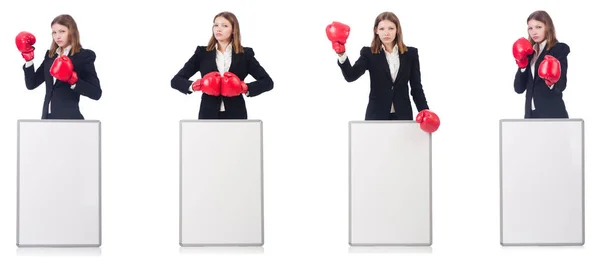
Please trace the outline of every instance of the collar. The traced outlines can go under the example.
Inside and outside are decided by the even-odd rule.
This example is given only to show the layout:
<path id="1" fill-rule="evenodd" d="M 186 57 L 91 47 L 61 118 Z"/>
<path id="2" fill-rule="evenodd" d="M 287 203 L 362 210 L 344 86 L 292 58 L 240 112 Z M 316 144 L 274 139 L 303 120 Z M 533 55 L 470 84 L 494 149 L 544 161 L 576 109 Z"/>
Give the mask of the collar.
<path id="1" fill-rule="evenodd" d="M 230 42 L 225 49 L 225 52 L 223 53 L 231 53 L 232 51 L 232 46 L 231 42 Z M 217 43 L 217 51 L 219 51 L 219 43 Z"/>
<path id="2" fill-rule="evenodd" d="M 398 45 L 396 44 L 394 44 L 394 46 L 392 50 L 393 51 L 388 53 L 393 54 L 399 53 L 398 52 Z M 387 51 L 385 49 L 384 45 L 382 43 L 381 48 L 381 49 L 385 51 L 386 53 Z"/>
<path id="3" fill-rule="evenodd" d="M 72 47 L 70 44 L 69 46 L 65 47 L 64 50 L 64 55 L 67 55 L 68 56 L 70 51 Z M 56 54 L 59 55 L 61 54 L 61 47 L 59 47 L 58 49 L 57 47 Z"/>
<path id="4" fill-rule="evenodd" d="M 537 43 L 535 44 L 537 48 L 538 51 L 539 49 L 539 52 L 542 52 L 544 49 L 547 43 L 547 40 L 544 40 L 544 41 L 538 44 Z M 536 49 L 535 47 L 534 50 Z"/>

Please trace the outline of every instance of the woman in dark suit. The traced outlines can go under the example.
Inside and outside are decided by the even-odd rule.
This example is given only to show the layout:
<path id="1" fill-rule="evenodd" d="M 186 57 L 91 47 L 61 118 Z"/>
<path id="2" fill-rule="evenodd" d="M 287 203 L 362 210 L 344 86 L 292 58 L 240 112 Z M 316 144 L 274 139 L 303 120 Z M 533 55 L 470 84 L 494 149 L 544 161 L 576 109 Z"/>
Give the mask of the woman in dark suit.
<path id="1" fill-rule="evenodd" d="M 53 41 L 49 50 L 45 53 L 43 63 L 34 72 L 33 59 L 36 39 L 33 34 L 26 32 L 19 33 L 16 38 L 16 45 L 26 62 L 23 67 L 27 89 L 32 90 L 45 82 L 46 90 L 42 112 L 42 119 L 84 119 L 79 108 L 79 102 L 81 94 L 94 100 L 100 99 L 102 92 L 94 64 L 97 55 L 91 50 L 82 48 L 76 23 L 70 15 L 64 14 L 56 17 L 51 23 Z"/>
<path id="2" fill-rule="evenodd" d="M 239 24 L 235 15 L 229 12 L 223 12 L 216 15 L 213 20 L 213 34 L 207 46 L 198 46 L 192 56 L 178 73 L 171 79 L 171 87 L 185 94 L 190 94 L 196 91 L 202 92 L 202 99 L 199 112 L 198 119 L 248 119 L 244 96 L 252 97 L 273 89 L 273 80 L 259 63 L 255 57 L 253 49 L 248 47 L 242 47 L 241 42 Z M 189 80 L 198 70 L 201 74 L 202 78 L 193 82 Z M 249 73 L 256 81 L 247 84 L 243 81 Z"/>
<path id="3" fill-rule="evenodd" d="M 529 39 L 521 38 L 514 43 L 513 48 L 513 54 L 519 68 L 516 73 L 514 81 L 514 89 L 519 95 L 526 91 L 525 112 L 525 118 L 569 118 L 563 98 L 562 94 L 566 87 L 567 79 L 567 70 L 568 66 L 567 57 L 570 52 L 570 47 L 564 43 L 558 42 L 552 19 L 546 11 L 535 11 L 527 19 Z"/>
<path id="4" fill-rule="evenodd" d="M 353 82 L 362 76 L 368 69 L 370 74 L 370 91 L 368 105 L 366 111 L 365 120 L 413 120 L 413 113 L 409 96 L 409 81 L 410 83 L 410 93 L 419 112 L 415 120 L 422 123 L 422 128 L 429 132 L 435 131 L 439 126 L 439 118 L 429 108 L 421 83 L 420 66 L 417 48 L 406 46 L 403 41 L 402 30 L 397 16 L 391 12 L 383 12 L 375 19 L 372 42 L 370 47 L 363 47 L 360 52 L 360 56 L 353 66 L 348 59 L 344 45 L 349 32 L 349 26 L 336 22 L 327 27 L 327 33 L 335 51 L 339 56 L 338 64 L 346 81 Z"/>

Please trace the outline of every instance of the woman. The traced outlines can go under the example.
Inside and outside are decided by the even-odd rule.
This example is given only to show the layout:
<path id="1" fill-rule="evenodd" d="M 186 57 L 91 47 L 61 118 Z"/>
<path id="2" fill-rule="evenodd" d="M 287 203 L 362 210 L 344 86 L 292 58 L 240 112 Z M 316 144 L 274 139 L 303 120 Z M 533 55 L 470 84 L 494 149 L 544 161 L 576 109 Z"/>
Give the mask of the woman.
<path id="1" fill-rule="evenodd" d="M 46 51 L 43 63 L 34 71 L 33 63 L 36 38 L 33 34 L 26 32 L 19 33 L 16 38 L 16 45 L 26 62 L 23 67 L 27 89 L 32 90 L 45 82 L 46 90 L 42 112 L 42 119 L 84 119 L 79 109 L 79 102 L 81 94 L 94 100 L 100 99 L 102 92 L 94 64 L 97 55 L 91 50 L 82 48 L 76 23 L 70 15 L 64 14 L 58 16 L 51 21 L 52 36 L 53 40 L 50 49 Z"/>
<path id="2" fill-rule="evenodd" d="M 373 38 L 370 47 L 363 47 L 358 60 L 352 66 L 348 59 L 344 45 L 351 29 L 346 25 L 336 22 L 329 25 L 326 30 L 329 39 L 339 57 L 338 64 L 346 81 L 353 82 L 362 76 L 368 69 L 370 74 L 370 89 L 369 100 L 364 120 L 413 120 L 413 113 L 409 96 L 409 81 L 410 83 L 410 91 L 419 113 L 415 119 L 421 123 L 421 128 L 428 132 L 435 132 L 439 126 L 439 119 L 436 114 L 430 111 L 428 105 L 421 82 L 420 67 L 417 48 L 406 46 L 403 41 L 402 30 L 397 16 L 391 12 L 382 12 L 375 20 L 373 31 Z"/>
<path id="3" fill-rule="evenodd" d="M 198 119 L 248 119 L 244 96 L 252 97 L 273 89 L 273 81 L 257 60 L 252 48 L 242 46 L 241 42 L 239 24 L 235 15 L 229 12 L 223 12 L 216 15 L 213 20 L 213 33 L 207 46 L 198 46 L 193 56 L 188 60 L 180 71 L 171 79 L 171 87 L 185 94 L 190 94 L 198 91 L 202 92 L 202 99 L 199 112 Z M 188 79 L 197 72 L 201 72 L 202 78 L 193 82 Z M 243 81 L 249 73 L 256 81 L 247 84 Z"/>
<path id="4" fill-rule="evenodd" d="M 569 46 L 564 43 L 558 42 L 553 21 L 547 12 L 543 11 L 534 11 L 527 19 L 529 39 L 521 38 L 516 41 L 513 46 L 513 54 L 519 68 L 516 73 L 514 83 L 514 88 L 517 93 L 520 94 L 526 91 L 525 112 L 525 118 L 569 118 L 561 93 L 565 90 L 567 81 L 567 57 L 570 52 Z"/>

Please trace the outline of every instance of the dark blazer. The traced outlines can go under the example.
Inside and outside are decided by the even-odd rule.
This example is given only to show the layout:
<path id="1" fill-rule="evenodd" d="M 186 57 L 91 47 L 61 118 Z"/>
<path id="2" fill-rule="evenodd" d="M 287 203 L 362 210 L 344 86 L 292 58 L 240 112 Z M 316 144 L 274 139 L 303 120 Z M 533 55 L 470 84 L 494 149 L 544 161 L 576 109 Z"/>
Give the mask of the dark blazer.
<path id="1" fill-rule="evenodd" d="M 534 54 L 528 56 L 529 62 L 523 73 L 519 67 L 516 73 L 514 83 L 514 88 L 516 92 L 520 94 L 526 91 L 525 114 L 525 118 L 569 118 L 561 93 L 565 90 L 567 81 L 567 71 L 568 65 L 567 60 L 567 56 L 570 52 L 569 45 L 559 42 L 548 50 L 542 50 L 535 64 L 535 71 L 532 77 L 531 64 Z M 561 66 L 561 75 L 559 80 L 554 85 L 552 90 L 546 85 L 545 80 L 539 77 L 538 72 L 539 66 L 545 55 L 551 55 L 559 61 Z M 535 103 L 535 113 L 532 113 L 532 97 Z"/>
<path id="2" fill-rule="evenodd" d="M 237 54 L 232 52 L 232 59 L 229 71 L 233 73 L 243 81 L 249 73 L 256 81 L 247 84 L 248 88 L 248 97 L 252 97 L 273 89 L 274 84 L 272 79 L 256 59 L 253 49 L 248 47 L 244 47 L 244 52 Z M 216 51 L 206 51 L 206 46 L 198 46 L 194 53 L 176 75 L 171 79 L 171 87 L 185 94 L 191 94 L 189 88 L 193 82 L 189 80 L 196 72 L 200 72 L 202 77 L 208 73 L 218 71 L 216 60 Z M 198 119 L 218 119 L 221 103 L 223 101 L 226 111 L 231 118 L 240 119 L 247 119 L 247 112 L 244 98 L 244 94 L 235 97 L 213 96 L 202 93 Z"/>
<path id="3" fill-rule="evenodd" d="M 84 119 L 79 108 L 80 95 L 88 97 L 94 100 L 100 99 L 102 92 L 95 68 L 94 64 L 96 57 L 95 53 L 91 50 L 87 49 L 80 49 L 80 51 L 69 57 L 73 63 L 74 69 L 78 76 L 78 80 L 74 89 L 66 82 L 58 80 L 54 84 L 54 79 L 49 71 L 54 61 L 59 55 L 49 58 L 49 51 L 46 51 L 43 63 L 34 72 L 34 66 L 27 67 L 23 66 L 25 81 L 27 89 L 32 90 L 36 88 L 44 82 L 46 86 L 46 92 L 43 105 L 42 114 L 42 119 L 48 119 L 48 109 L 50 104 L 50 113 L 53 119 Z"/>
<path id="4" fill-rule="evenodd" d="M 418 111 L 429 109 L 428 105 L 421 82 L 420 65 L 417 48 L 412 47 L 408 47 L 408 51 L 403 54 L 399 53 L 400 61 L 400 66 L 395 81 L 392 80 L 388 63 L 383 49 L 377 54 L 372 54 L 369 47 L 363 47 L 360 52 L 360 56 L 353 67 L 347 58 L 343 64 L 338 62 L 345 80 L 349 82 L 353 82 L 359 78 L 368 70 L 370 75 L 370 89 L 369 100 L 365 116 L 365 120 L 386 120 L 389 116 L 392 103 L 394 104 L 395 112 L 399 119 L 404 120 L 413 120 L 413 113 L 409 97 L 409 87 L 408 83 L 410 82 L 410 93 Z"/>

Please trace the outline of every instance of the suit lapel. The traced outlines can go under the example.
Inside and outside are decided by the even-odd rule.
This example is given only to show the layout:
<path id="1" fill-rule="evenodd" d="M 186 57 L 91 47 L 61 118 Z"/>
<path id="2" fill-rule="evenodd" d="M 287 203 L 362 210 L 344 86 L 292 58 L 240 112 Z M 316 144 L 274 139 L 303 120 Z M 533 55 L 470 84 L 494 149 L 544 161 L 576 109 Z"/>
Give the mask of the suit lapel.
<path id="1" fill-rule="evenodd" d="M 218 71 L 218 69 L 216 61 L 216 53 L 216 49 L 208 52 L 207 53 L 206 59 L 207 59 L 212 62 L 208 62 L 206 63 L 210 65 L 210 67 L 206 69 L 208 69 L 208 72 Z"/>
<path id="2" fill-rule="evenodd" d="M 237 68 L 240 54 L 236 54 L 232 49 L 232 59 L 231 64 L 229 70 L 229 72 L 231 72 L 237 75 Z"/>
<path id="3" fill-rule="evenodd" d="M 399 66 L 396 77 L 394 82 L 394 86 L 397 83 L 404 74 L 400 72 L 403 72 L 404 68 L 410 68 L 408 67 L 407 66 L 407 52 L 403 53 L 405 54 L 400 54 L 400 51 L 398 51 L 399 59 Z"/>
<path id="4" fill-rule="evenodd" d="M 387 75 L 387 79 L 392 83 L 393 83 L 389 67 L 389 63 L 387 61 L 385 53 L 385 50 L 380 50 L 380 51 L 376 56 L 379 61 L 379 65 L 380 63 L 383 68 L 382 69 L 385 73 Z"/>
<path id="5" fill-rule="evenodd" d="M 50 69 L 54 62 L 54 61 L 57 57 L 56 53 L 55 56 L 51 58 L 47 56 L 45 57 L 44 64 L 44 72 L 46 79 L 46 81 L 48 81 L 52 82 L 52 86 L 54 86 L 54 81 L 53 77 L 50 73 Z"/>

